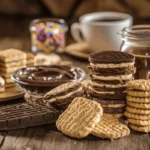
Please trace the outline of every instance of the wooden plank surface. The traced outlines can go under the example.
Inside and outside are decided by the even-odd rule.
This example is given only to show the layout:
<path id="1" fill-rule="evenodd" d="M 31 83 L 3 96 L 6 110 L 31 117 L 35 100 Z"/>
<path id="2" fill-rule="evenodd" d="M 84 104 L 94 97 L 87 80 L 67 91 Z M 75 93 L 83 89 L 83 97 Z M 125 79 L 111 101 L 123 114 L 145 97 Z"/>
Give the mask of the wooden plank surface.
<path id="1" fill-rule="evenodd" d="M 112 141 L 99 139 L 91 137 L 91 136 L 84 139 L 79 140 L 70 138 L 63 135 L 55 129 L 54 125 L 44 125 L 46 126 L 33 127 L 25 129 L 16 130 L 5 132 L 7 131 L 0 132 L 0 149 L 3 150 L 131 150 L 149 150 L 150 148 L 150 141 L 149 134 L 142 134 L 135 132 L 132 131 L 131 135 L 127 137 L 117 140 Z M 2 38 L 4 39 L 0 39 L 0 49 L 3 49 L 12 47 L 21 49 L 26 50 L 30 50 L 30 41 L 29 39 L 19 38 Z M 87 73 L 88 75 L 88 67 L 87 69 L 88 62 L 78 60 L 71 57 L 65 55 L 61 55 L 63 59 L 67 60 L 71 60 L 73 61 L 75 65 L 79 66 L 84 69 Z"/>

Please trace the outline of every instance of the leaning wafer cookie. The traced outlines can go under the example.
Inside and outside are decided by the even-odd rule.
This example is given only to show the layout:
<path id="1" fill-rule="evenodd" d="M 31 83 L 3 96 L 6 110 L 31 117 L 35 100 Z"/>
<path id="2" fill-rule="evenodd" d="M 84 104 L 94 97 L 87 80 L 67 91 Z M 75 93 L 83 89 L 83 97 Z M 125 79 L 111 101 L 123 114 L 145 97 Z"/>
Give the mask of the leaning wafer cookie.
<path id="1" fill-rule="evenodd" d="M 126 97 L 127 101 L 139 103 L 150 103 L 150 97 L 148 98 L 149 97 L 141 98 L 130 96 L 128 96 Z"/>
<path id="2" fill-rule="evenodd" d="M 133 89 L 145 91 L 150 91 L 150 80 L 138 79 L 140 80 L 136 80 L 130 81 L 128 82 L 127 86 L 129 89 Z"/>
<path id="3" fill-rule="evenodd" d="M 150 125 L 150 120 L 144 120 L 132 119 L 128 119 L 128 122 L 131 124 L 139 126 L 146 126 Z"/>
<path id="4" fill-rule="evenodd" d="M 135 108 L 128 106 L 126 108 L 127 111 L 134 114 L 145 115 L 150 115 L 150 110 L 142 109 Z"/>
<path id="5" fill-rule="evenodd" d="M 140 103 L 133 102 L 127 101 L 127 105 L 133 107 L 143 109 L 150 109 L 150 104 Z"/>
<path id="6" fill-rule="evenodd" d="M 111 139 L 111 140 L 120 138 L 126 136 L 130 134 L 130 131 L 128 127 L 120 122 L 119 120 L 113 117 L 106 117 L 102 116 L 100 122 L 96 125 L 91 134 L 98 137 L 106 139 L 105 138 Z"/>
<path id="7" fill-rule="evenodd" d="M 127 118 L 129 118 L 141 120 L 150 120 L 150 115 L 142 115 L 131 113 L 127 111 L 125 111 L 124 114 Z"/>
<path id="8" fill-rule="evenodd" d="M 58 129 L 59 130 L 66 135 L 71 136 L 69 137 L 81 138 L 85 137 L 92 132 L 92 131 L 95 126 L 100 120 L 103 110 L 99 103 L 90 100 L 82 97 L 78 97 L 76 98 L 75 98 L 66 110 L 61 114 L 56 122 L 56 125 Z"/>
<path id="9" fill-rule="evenodd" d="M 150 91 L 141 91 L 131 90 L 127 90 L 127 94 L 130 96 L 137 97 L 142 97 L 142 98 L 146 97 L 150 97 Z"/>
<path id="10" fill-rule="evenodd" d="M 129 123 L 129 127 L 134 130 L 137 131 L 142 132 L 146 132 L 146 133 L 150 132 L 150 126 L 138 126 L 130 124 Z"/>

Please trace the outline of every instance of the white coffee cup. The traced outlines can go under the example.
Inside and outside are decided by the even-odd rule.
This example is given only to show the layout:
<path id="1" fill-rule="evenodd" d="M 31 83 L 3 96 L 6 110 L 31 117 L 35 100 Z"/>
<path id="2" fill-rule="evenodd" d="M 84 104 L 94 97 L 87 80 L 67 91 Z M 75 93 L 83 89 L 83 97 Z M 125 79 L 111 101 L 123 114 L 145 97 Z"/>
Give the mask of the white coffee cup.
<path id="1" fill-rule="evenodd" d="M 117 34 L 118 31 L 123 29 L 124 28 L 132 25 L 133 20 L 132 16 L 131 16 L 127 14 L 116 12 L 96 12 L 94 13 L 86 14 L 80 17 L 79 20 L 80 23 L 73 23 L 71 27 L 71 33 L 73 37 L 77 42 L 86 41 L 91 49 L 94 51 L 103 50 L 119 50 L 122 40 L 121 41 L 121 36 Z M 97 20 L 112 20 L 110 21 L 95 21 Z M 82 33 L 83 37 L 82 39 L 80 32 Z"/>

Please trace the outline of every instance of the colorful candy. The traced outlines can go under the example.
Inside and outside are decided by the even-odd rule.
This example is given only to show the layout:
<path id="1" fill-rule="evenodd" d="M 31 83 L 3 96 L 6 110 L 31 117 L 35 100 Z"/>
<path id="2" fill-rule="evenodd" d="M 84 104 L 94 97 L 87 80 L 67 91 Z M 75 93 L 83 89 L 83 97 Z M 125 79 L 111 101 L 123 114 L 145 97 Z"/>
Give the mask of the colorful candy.
<path id="1" fill-rule="evenodd" d="M 57 23 L 53 22 L 41 22 L 36 24 L 31 27 L 31 34 L 32 46 L 32 50 L 33 52 L 37 52 L 41 51 L 47 53 L 54 51 L 52 52 L 58 52 L 63 51 L 65 44 L 65 34 L 64 25 L 62 24 Z"/>

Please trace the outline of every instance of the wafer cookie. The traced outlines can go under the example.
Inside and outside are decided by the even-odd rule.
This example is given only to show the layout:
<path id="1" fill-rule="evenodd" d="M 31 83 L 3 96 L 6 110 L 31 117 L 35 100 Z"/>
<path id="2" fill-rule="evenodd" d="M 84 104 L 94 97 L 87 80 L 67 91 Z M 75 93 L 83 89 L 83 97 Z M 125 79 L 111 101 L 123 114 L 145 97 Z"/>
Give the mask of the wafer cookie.
<path id="1" fill-rule="evenodd" d="M 147 104 L 143 103 L 139 103 L 127 101 L 127 105 L 133 107 L 143 109 L 150 109 L 150 104 L 149 103 Z"/>
<path id="2" fill-rule="evenodd" d="M 141 120 L 150 120 L 150 115 L 143 115 L 131 113 L 127 111 L 125 111 L 124 114 L 127 118 L 129 118 Z"/>
<path id="3" fill-rule="evenodd" d="M 23 52 L 23 51 L 16 49 L 11 48 L 11 49 L 4 50 L 0 51 L 0 62 L 11 62 L 21 60 L 25 60 L 26 58 L 26 53 Z"/>
<path id="4" fill-rule="evenodd" d="M 6 68 L 14 67 L 21 66 L 25 66 L 26 64 L 26 60 L 19 60 L 21 61 L 16 61 L 7 63 L 1 62 L 0 65 L 1 67 Z"/>
<path id="5" fill-rule="evenodd" d="M 4 74 L 8 74 L 12 73 L 18 69 L 26 67 L 26 65 L 22 65 L 24 66 L 11 67 L 7 68 L 0 68 L 0 74 L 2 72 Z"/>
<path id="6" fill-rule="evenodd" d="M 135 108 L 128 106 L 126 108 L 127 111 L 134 114 L 145 115 L 150 115 L 150 110 L 143 109 Z"/>
<path id="7" fill-rule="evenodd" d="M 95 126 L 100 120 L 103 110 L 99 103 L 90 100 L 85 98 L 79 97 L 77 98 L 75 98 L 66 110 L 61 114 L 56 122 L 56 125 L 58 129 L 59 130 L 66 135 L 71 136 L 69 137 L 81 138 L 85 137 L 92 132 L 92 131 Z"/>
<path id="8" fill-rule="evenodd" d="M 127 85 L 128 89 L 133 89 L 145 91 L 150 91 L 150 80 L 138 79 L 140 80 L 137 80 L 129 81 Z"/>
<path id="9" fill-rule="evenodd" d="M 131 90 L 127 90 L 127 94 L 130 96 L 137 97 L 142 97 L 142 98 L 146 97 L 150 97 L 150 91 L 145 91 Z"/>
<path id="10" fill-rule="evenodd" d="M 150 97 L 141 98 L 130 96 L 128 96 L 126 97 L 127 101 L 139 103 L 150 103 Z"/>
<path id="11" fill-rule="evenodd" d="M 147 133 L 150 132 L 150 126 L 138 126 L 130 124 L 129 123 L 129 127 L 134 130 L 136 131 L 143 132 Z"/>
<path id="12" fill-rule="evenodd" d="M 100 122 L 96 125 L 94 129 L 93 129 L 91 134 L 98 137 L 106 139 L 104 138 L 107 138 L 113 140 L 113 139 L 117 139 L 122 137 L 127 136 L 130 134 L 130 131 L 128 127 L 122 123 L 117 119 L 112 117 L 106 117 L 102 116 Z"/>

